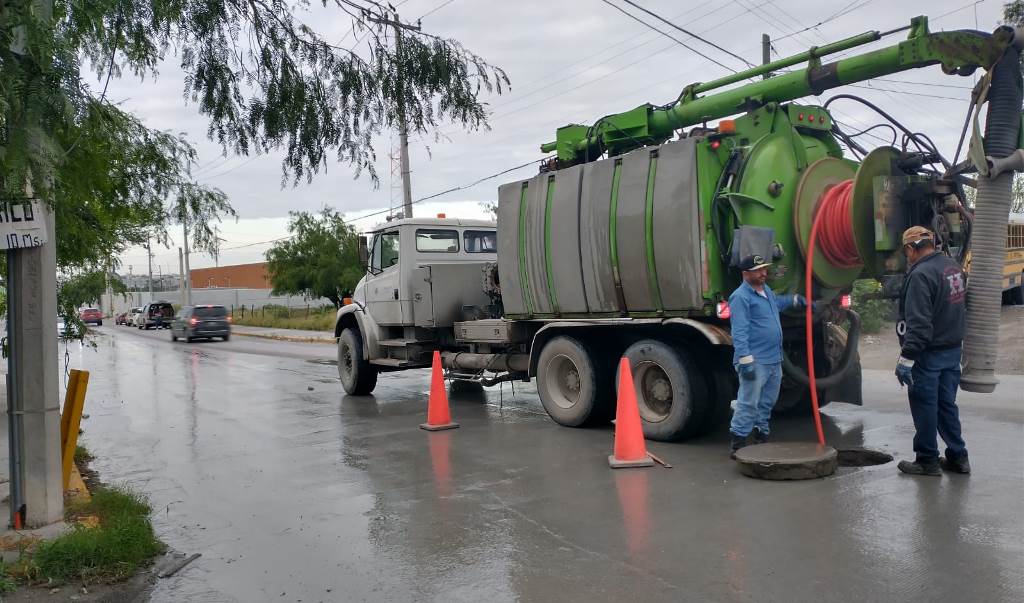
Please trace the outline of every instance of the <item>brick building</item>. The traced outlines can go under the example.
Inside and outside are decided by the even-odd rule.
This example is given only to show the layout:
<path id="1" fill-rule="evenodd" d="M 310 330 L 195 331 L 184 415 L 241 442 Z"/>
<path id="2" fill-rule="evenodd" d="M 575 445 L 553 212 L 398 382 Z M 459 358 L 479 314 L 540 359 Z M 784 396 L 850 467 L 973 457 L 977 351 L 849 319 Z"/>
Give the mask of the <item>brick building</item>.
<path id="1" fill-rule="evenodd" d="M 191 269 L 191 285 L 192 289 L 213 288 L 231 288 L 270 289 L 271 285 L 268 276 L 266 262 L 234 265 L 216 267 Z"/>

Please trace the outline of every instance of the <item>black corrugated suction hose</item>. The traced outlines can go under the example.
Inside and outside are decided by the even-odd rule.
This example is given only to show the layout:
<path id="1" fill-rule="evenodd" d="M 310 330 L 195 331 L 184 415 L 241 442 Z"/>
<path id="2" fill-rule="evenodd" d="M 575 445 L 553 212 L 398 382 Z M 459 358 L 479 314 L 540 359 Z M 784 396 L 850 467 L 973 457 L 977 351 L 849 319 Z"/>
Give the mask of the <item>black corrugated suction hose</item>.
<path id="1" fill-rule="evenodd" d="M 971 243 L 971 261 L 967 299 L 966 327 L 962 365 L 961 388 L 966 391 L 986 393 L 993 392 L 998 381 L 995 375 L 1002 283 L 1008 216 L 1011 204 L 1011 190 L 1014 173 L 1009 171 L 992 178 L 979 176 Z M 984 145 L 985 155 L 994 158 L 1004 158 L 1015 152 L 1018 146 L 1023 96 L 1019 43 L 1017 39 L 995 66 L 989 93 Z"/>

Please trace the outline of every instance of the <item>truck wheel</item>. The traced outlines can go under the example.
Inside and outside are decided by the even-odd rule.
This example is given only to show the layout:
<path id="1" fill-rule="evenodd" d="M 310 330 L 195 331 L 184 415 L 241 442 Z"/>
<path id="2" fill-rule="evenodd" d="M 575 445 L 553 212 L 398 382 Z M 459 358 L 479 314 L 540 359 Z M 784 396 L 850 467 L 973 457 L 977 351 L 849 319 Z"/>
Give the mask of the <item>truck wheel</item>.
<path id="1" fill-rule="evenodd" d="M 577 427 L 607 419 L 606 409 L 611 405 L 613 391 L 610 371 L 598 371 L 593 357 L 576 338 L 559 335 L 545 344 L 538 359 L 537 372 L 537 390 L 542 403 L 549 416 L 558 424 L 571 427 Z"/>
<path id="2" fill-rule="evenodd" d="M 642 340 L 629 347 L 624 355 L 630 362 L 644 434 L 648 439 L 666 441 L 685 439 L 696 435 L 705 424 L 710 402 L 707 384 L 687 352 L 655 340 Z"/>
<path id="3" fill-rule="evenodd" d="M 1024 282 L 1020 286 L 1010 289 L 1008 293 L 1009 301 L 1010 305 L 1024 305 Z M 1024 273 L 1021 276 L 1023 282 L 1024 280 Z"/>
<path id="4" fill-rule="evenodd" d="M 369 395 L 375 387 L 377 381 L 378 371 L 363 357 L 363 349 L 361 336 L 356 329 L 347 328 L 342 331 L 338 341 L 338 365 L 339 377 L 346 392 L 351 395 Z"/>
<path id="5" fill-rule="evenodd" d="M 738 379 L 734 369 L 731 365 L 724 367 L 717 367 L 707 372 L 710 389 L 708 400 L 709 405 L 702 424 L 694 435 L 704 435 L 713 431 L 718 427 L 729 421 L 731 417 L 731 403 L 736 397 L 738 389 Z"/>

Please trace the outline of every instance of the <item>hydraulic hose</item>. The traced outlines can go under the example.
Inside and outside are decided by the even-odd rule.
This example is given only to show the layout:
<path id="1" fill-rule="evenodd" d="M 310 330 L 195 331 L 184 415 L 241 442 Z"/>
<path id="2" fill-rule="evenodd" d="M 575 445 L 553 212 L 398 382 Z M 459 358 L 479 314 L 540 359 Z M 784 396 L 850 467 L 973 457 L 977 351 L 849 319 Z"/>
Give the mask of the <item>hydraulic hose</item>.
<path id="1" fill-rule="evenodd" d="M 857 355 L 859 338 L 861 326 L 861 320 L 859 314 L 851 310 L 844 310 L 850 325 L 847 334 L 847 343 L 839 360 L 829 375 L 824 377 L 815 377 L 815 389 L 826 389 L 838 385 L 854 365 Z M 782 364 L 785 374 L 799 384 L 806 387 L 810 386 L 810 375 L 784 355 Z"/>
<path id="2" fill-rule="evenodd" d="M 979 175 L 974 219 L 971 238 L 971 261 L 967 294 L 966 327 L 962 361 L 963 369 L 960 385 L 966 391 L 985 393 L 993 392 L 999 380 L 995 376 L 1002 278 L 1008 217 L 1011 204 L 1011 190 L 1014 172 L 1004 172 L 992 177 Z M 988 98 L 988 107 L 984 140 L 985 155 L 998 160 L 1013 154 L 1018 147 L 1023 92 L 1019 46 L 1023 41 L 1018 30 L 1018 36 L 995 66 Z"/>

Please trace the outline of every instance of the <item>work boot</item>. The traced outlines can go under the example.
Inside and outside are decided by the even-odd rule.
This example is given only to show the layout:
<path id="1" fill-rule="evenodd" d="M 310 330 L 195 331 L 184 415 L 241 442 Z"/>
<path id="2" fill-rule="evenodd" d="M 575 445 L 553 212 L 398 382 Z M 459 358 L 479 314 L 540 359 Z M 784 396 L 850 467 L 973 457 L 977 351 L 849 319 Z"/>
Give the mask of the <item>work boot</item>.
<path id="1" fill-rule="evenodd" d="M 897 468 L 902 472 L 912 475 L 933 476 L 942 476 L 938 460 L 926 461 L 916 460 L 914 461 L 900 461 Z"/>
<path id="2" fill-rule="evenodd" d="M 751 437 L 753 445 L 762 444 L 767 443 L 769 438 L 768 433 L 761 432 L 759 428 L 755 428 L 751 433 Z"/>
<path id="3" fill-rule="evenodd" d="M 731 433 L 731 448 L 730 459 L 735 460 L 736 456 L 736 452 L 738 451 L 747 445 L 747 436 L 739 436 Z"/>
<path id="4" fill-rule="evenodd" d="M 966 454 L 955 458 L 950 458 L 940 457 L 939 462 L 942 469 L 949 472 L 963 474 L 971 474 L 971 468 L 968 456 Z"/>

